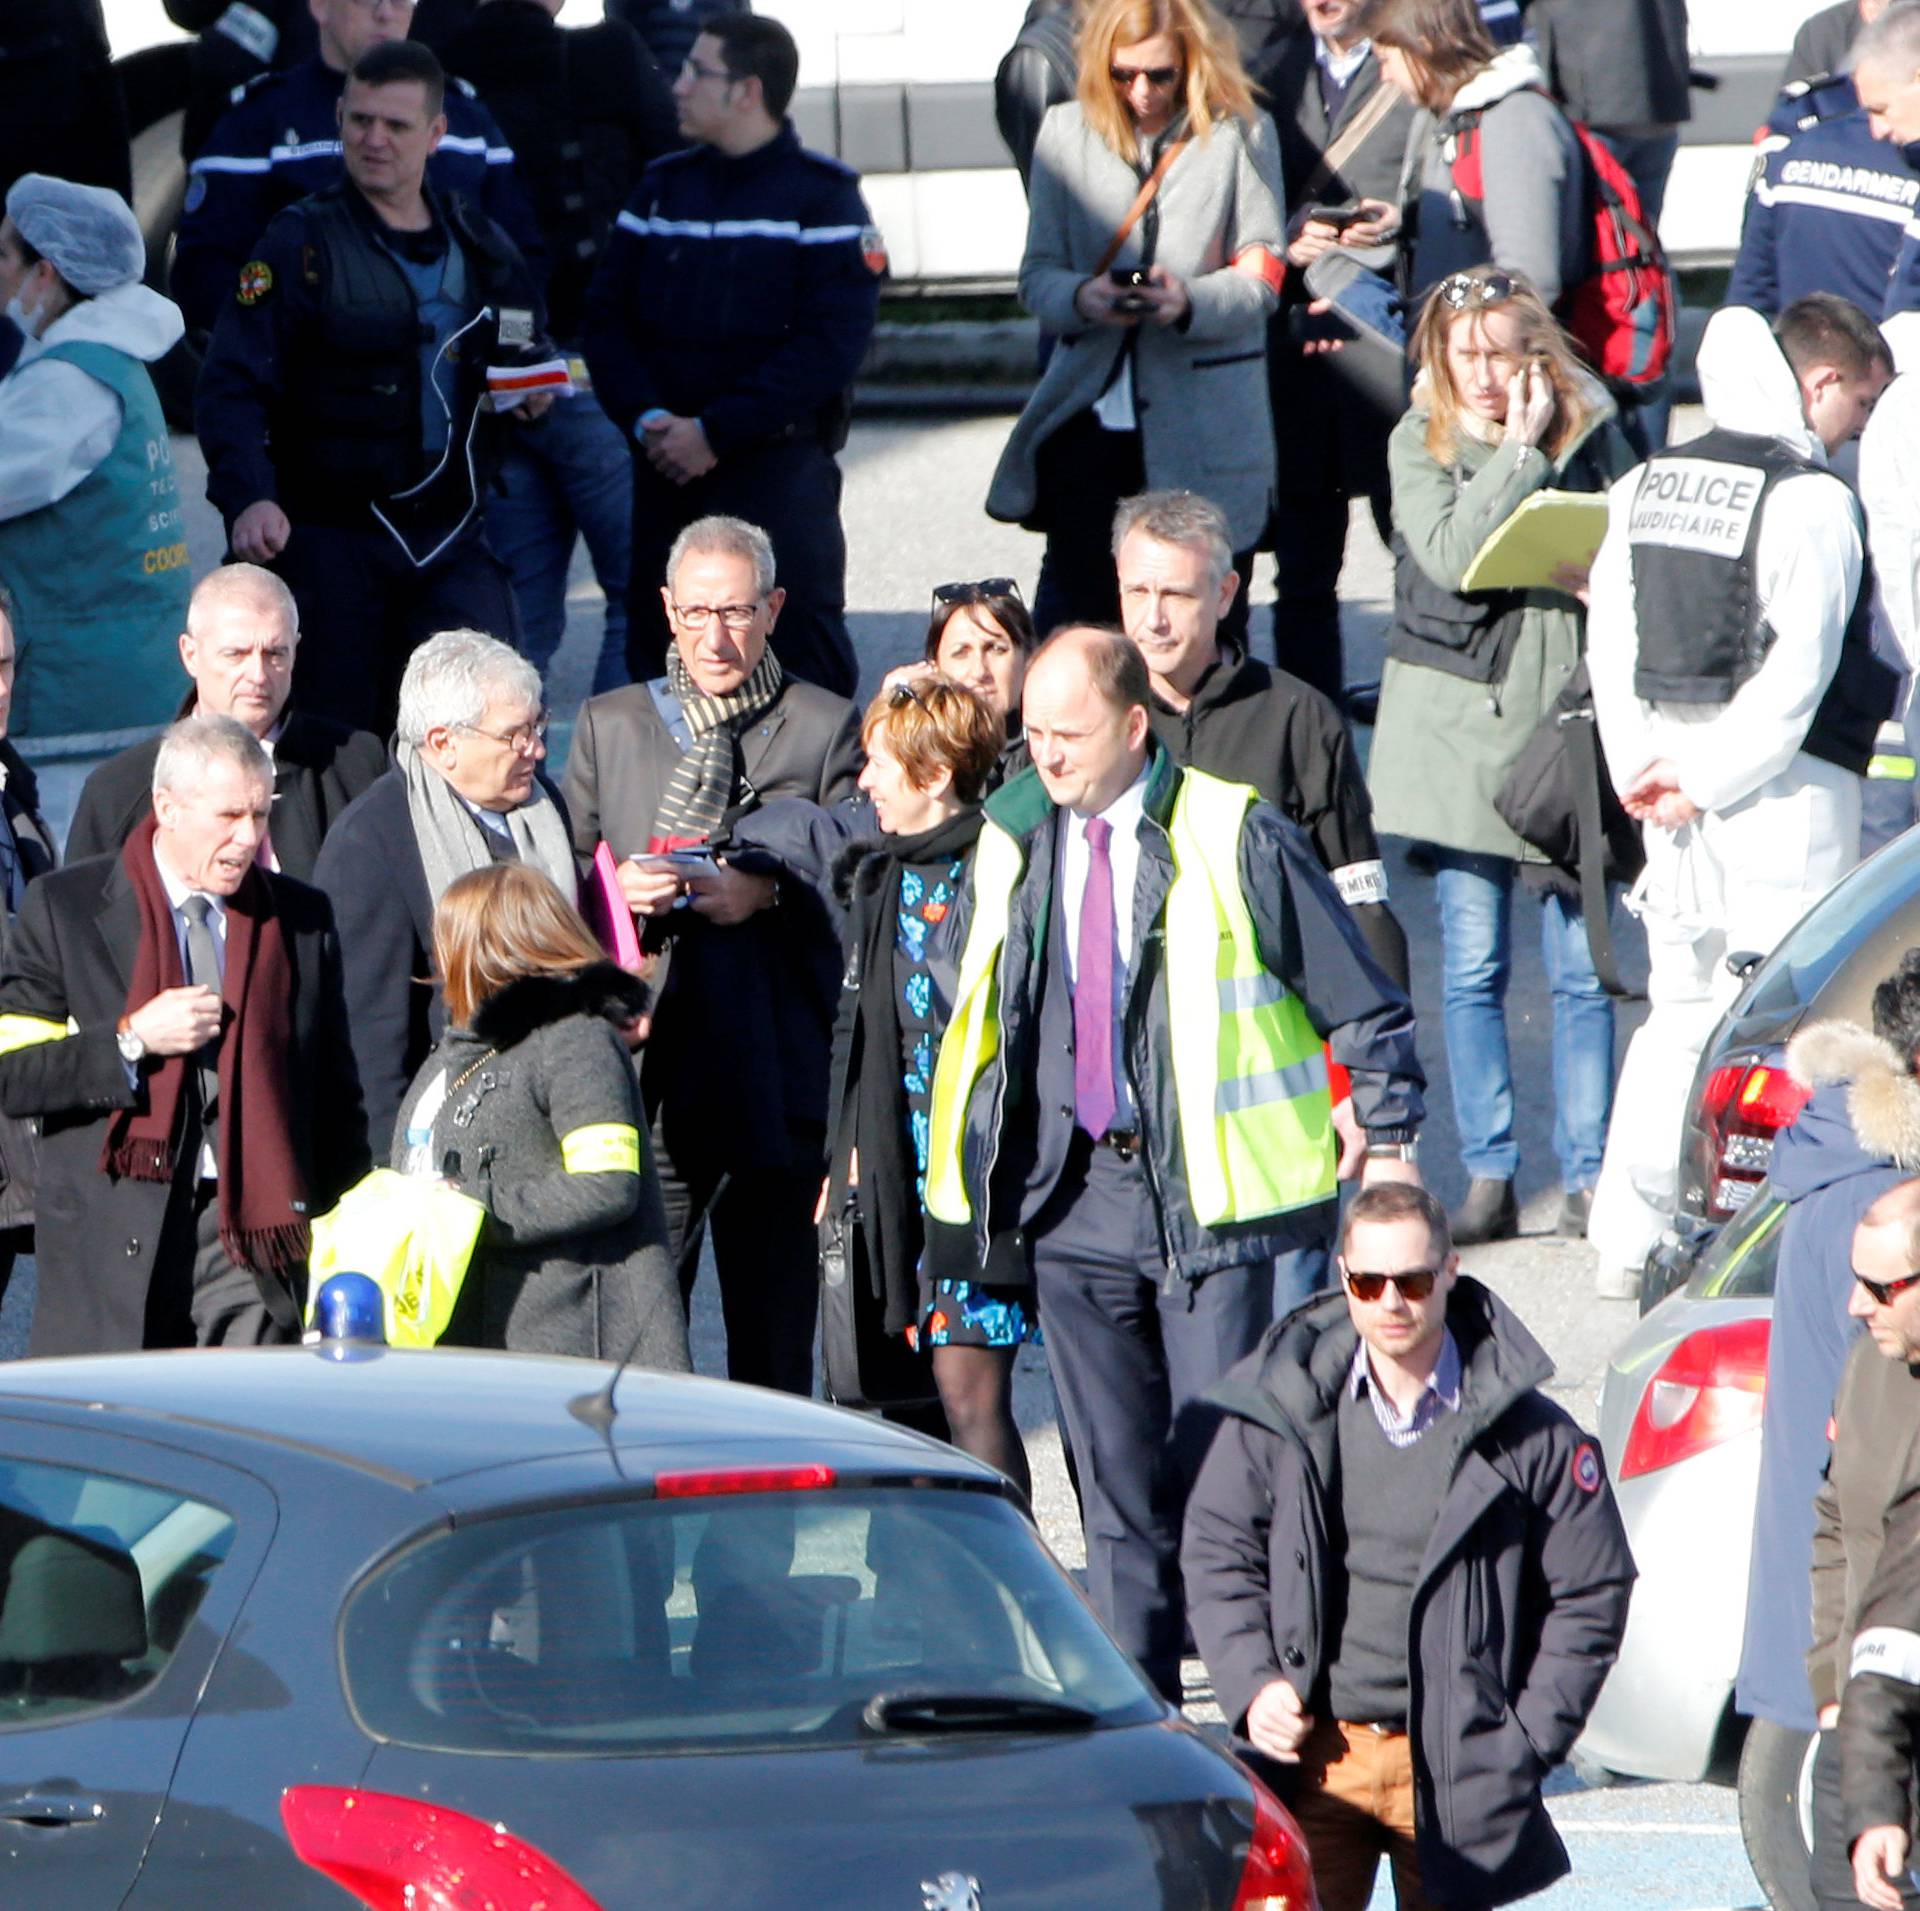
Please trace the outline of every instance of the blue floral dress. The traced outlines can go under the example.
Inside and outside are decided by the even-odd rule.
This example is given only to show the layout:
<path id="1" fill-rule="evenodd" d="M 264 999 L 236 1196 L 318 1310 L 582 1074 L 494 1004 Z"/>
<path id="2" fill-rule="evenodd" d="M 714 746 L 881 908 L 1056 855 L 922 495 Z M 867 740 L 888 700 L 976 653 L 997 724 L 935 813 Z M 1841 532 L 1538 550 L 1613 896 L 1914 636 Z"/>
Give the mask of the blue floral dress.
<path id="1" fill-rule="evenodd" d="M 927 947 L 953 909 L 964 871 L 963 858 L 942 866 L 903 866 L 893 969 L 899 999 L 904 1078 L 916 1175 L 916 1197 L 923 1200 L 929 1151 L 929 1111 L 934 1058 L 952 1003 L 941 999 Z M 1009 1348 L 1041 1338 L 1030 1290 L 950 1280 L 935 1282 L 919 1323 L 921 1347 L 952 1345 Z"/>

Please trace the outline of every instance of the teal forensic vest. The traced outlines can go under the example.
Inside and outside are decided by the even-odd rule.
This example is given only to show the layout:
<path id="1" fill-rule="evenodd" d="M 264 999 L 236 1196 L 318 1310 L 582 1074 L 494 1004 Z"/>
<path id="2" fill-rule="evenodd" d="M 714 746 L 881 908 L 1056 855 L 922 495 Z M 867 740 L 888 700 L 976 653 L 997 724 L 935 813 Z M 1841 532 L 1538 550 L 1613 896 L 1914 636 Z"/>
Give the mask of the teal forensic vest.
<path id="1" fill-rule="evenodd" d="M 75 342 L 52 345 L 43 356 L 72 364 L 117 394 L 123 409 L 121 433 L 101 464 L 60 501 L 0 523 L 0 580 L 14 599 L 19 658 L 9 731 L 13 738 L 39 738 L 156 727 L 173 716 L 179 689 L 177 638 L 185 626 L 191 571 L 168 431 L 147 367 L 131 356 L 99 343 Z"/>

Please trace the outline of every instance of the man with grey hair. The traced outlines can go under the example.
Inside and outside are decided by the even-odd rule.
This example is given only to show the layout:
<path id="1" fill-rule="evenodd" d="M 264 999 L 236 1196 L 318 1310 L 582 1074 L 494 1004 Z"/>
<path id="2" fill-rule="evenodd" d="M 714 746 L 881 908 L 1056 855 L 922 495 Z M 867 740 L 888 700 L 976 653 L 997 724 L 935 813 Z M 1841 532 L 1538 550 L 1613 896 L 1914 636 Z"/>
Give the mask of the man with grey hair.
<path id="1" fill-rule="evenodd" d="M 539 767 L 546 757 L 546 716 L 538 670 L 509 646 L 472 629 L 434 635 L 411 654 L 400 686 L 396 766 L 348 807 L 323 844 L 313 879 L 332 899 L 344 944 L 349 1020 L 376 1158 L 385 1159 L 403 1093 L 443 1029 L 441 1004 L 430 983 L 433 909 L 454 878 L 493 861 L 523 861 L 545 872 L 571 901 L 578 892 L 564 809 Z"/>
<path id="2" fill-rule="evenodd" d="M 284 580 L 260 566 L 237 561 L 209 572 L 194 589 L 177 649 L 190 683 L 177 715 L 232 716 L 257 736 L 270 759 L 274 782 L 270 831 L 260 851 L 266 866 L 311 881 L 323 838 L 342 812 L 388 769 L 387 747 L 371 732 L 355 731 L 288 706 L 299 634 L 297 607 Z M 71 860 L 113 852 L 149 812 L 158 737 L 135 744 L 94 768 L 82 791 L 66 843 Z"/>
<path id="3" fill-rule="evenodd" d="M 32 173 L 13 182 L 0 230 L 0 577 L 17 602 L 32 646 L 23 653 L 15 696 L 15 732 L 40 737 L 142 727 L 165 719 L 164 658 L 182 624 L 191 573 L 167 430 L 148 368 L 179 340 L 184 326 L 176 306 L 141 283 L 146 251 L 138 222 L 124 200 L 111 191 Z"/>
<path id="4" fill-rule="evenodd" d="M 260 1345 L 297 1339 L 303 1309 L 309 1217 L 327 1208 L 368 1166 L 363 1112 L 347 1036 L 339 941 L 324 897 L 257 863 L 272 791 L 270 764 L 257 738 L 230 717 L 187 717 L 167 731 L 153 765 L 153 809 L 116 855 L 88 858 L 29 888 L 0 978 L 0 1112 L 42 1122 L 37 1238 L 38 1294 L 30 1352 L 51 1355 L 197 1345 Z"/>
<path id="5" fill-rule="evenodd" d="M 735 518 L 704 517 L 675 539 L 661 596 L 674 637 L 665 677 L 593 697 L 581 709 L 563 783 L 579 856 L 608 841 L 646 948 L 659 956 L 655 1021 L 642 1079 L 676 1256 L 696 1218 L 711 1214 L 732 1378 L 810 1392 L 818 1255 L 810 1216 L 824 1166 L 828 1063 L 840 972 L 838 937 L 807 885 L 788 880 L 792 844 L 781 832 L 806 804 L 830 806 L 853 791 L 860 764 L 858 712 L 844 699 L 786 674 L 768 642 L 785 605 L 766 532 Z"/>

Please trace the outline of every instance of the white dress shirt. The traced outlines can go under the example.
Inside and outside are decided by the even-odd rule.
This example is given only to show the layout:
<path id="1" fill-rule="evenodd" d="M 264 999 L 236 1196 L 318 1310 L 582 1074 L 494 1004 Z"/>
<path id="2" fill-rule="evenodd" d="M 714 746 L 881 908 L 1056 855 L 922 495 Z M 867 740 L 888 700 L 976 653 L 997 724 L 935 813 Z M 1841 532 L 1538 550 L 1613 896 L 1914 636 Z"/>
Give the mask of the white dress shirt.
<path id="1" fill-rule="evenodd" d="M 1122 973 L 1131 969 L 1133 949 L 1133 905 L 1139 862 L 1139 836 L 1148 771 L 1144 765 L 1138 777 L 1100 816 L 1113 827 L 1108 851 L 1112 869 L 1118 951 Z M 1085 828 L 1088 820 L 1069 810 L 1059 812 L 1059 863 L 1069 976 L 1077 974 L 1080 916 L 1091 861 Z"/>
<path id="2" fill-rule="evenodd" d="M 156 854 L 155 865 L 170 905 L 183 978 L 190 974 L 187 945 L 188 922 L 183 906 L 191 895 L 204 895 L 209 905 L 208 926 L 212 936 L 216 963 L 223 984 L 227 927 L 227 898 L 196 889 L 174 875 Z M 203 1137 L 198 1175 L 203 1180 L 217 1180 L 217 1161 L 210 1137 Z M 137 1077 L 137 1069 L 128 1064 L 129 1077 Z"/>

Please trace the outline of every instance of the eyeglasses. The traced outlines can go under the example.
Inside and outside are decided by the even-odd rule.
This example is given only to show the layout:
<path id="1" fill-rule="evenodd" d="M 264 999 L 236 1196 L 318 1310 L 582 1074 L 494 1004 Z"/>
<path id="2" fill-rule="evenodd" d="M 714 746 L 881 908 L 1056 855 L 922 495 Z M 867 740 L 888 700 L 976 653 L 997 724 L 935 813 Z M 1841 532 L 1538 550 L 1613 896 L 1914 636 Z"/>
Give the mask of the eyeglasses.
<path id="1" fill-rule="evenodd" d="M 725 69 L 705 66 L 690 55 L 684 59 L 680 71 L 683 76 L 691 76 L 695 81 L 706 80 L 718 81 L 724 84 L 732 84 L 736 77 Z M 414 0 L 407 0 L 407 4 L 412 5 Z"/>
<path id="2" fill-rule="evenodd" d="M 1855 1272 L 1854 1279 L 1881 1306 L 1887 1306 L 1900 1295 L 1920 1282 L 1920 1270 L 1888 1282 L 1875 1281 Z"/>
<path id="3" fill-rule="evenodd" d="M 898 709 L 909 703 L 916 705 L 931 718 L 932 714 L 929 706 L 911 683 L 903 680 L 894 682 L 889 688 L 888 699 L 888 709 L 893 710 Z"/>
<path id="4" fill-rule="evenodd" d="M 1343 1275 L 1353 1294 L 1363 1302 L 1374 1303 L 1382 1298 L 1388 1282 L 1392 1282 L 1402 1299 L 1414 1302 L 1425 1300 L 1432 1294 L 1440 1269 L 1428 1268 L 1392 1273 L 1354 1271 L 1343 1267 Z"/>
<path id="5" fill-rule="evenodd" d="M 1123 90 L 1130 89 L 1138 79 L 1145 79 L 1155 90 L 1163 90 L 1171 87 L 1183 77 L 1183 69 L 1177 66 L 1163 66 L 1148 68 L 1133 68 L 1114 65 L 1109 67 L 1112 84 Z"/>
<path id="6" fill-rule="evenodd" d="M 1012 597 L 1015 601 L 1024 602 L 1017 581 L 1011 577 L 998 576 L 972 581 L 952 581 L 935 585 L 931 592 L 933 607 L 972 604 L 989 597 Z"/>
<path id="7" fill-rule="evenodd" d="M 752 604 L 716 605 L 681 605 L 675 602 L 671 607 L 674 618 L 688 630 L 696 633 L 705 632 L 716 617 L 727 631 L 739 633 L 749 629 L 763 606 L 757 602 Z"/>
<path id="8" fill-rule="evenodd" d="M 543 710 L 534 720 L 517 725 L 505 732 L 494 732 L 476 724 L 461 724 L 456 727 L 487 738 L 520 754 L 531 754 L 544 739 L 548 730 L 551 715 Z"/>
<path id="9" fill-rule="evenodd" d="M 1514 280 L 1504 272 L 1492 271 L 1484 273 L 1455 273 L 1442 280 L 1436 289 L 1440 299 L 1455 311 L 1465 310 L 1470 306 L 1487 306 L 1499 303 L 1511 297 L 1515 289 Z"/>

